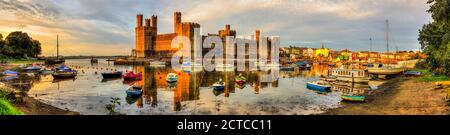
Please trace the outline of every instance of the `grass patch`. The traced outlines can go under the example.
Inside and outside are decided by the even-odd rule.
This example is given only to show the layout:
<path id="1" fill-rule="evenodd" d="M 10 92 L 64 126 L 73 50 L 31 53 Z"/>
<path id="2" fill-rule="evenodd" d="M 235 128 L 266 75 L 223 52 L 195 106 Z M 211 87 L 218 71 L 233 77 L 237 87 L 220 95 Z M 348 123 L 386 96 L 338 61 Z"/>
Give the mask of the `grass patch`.
<path id="1" fill-rule="evenodd" d="M 450 81 L 450 77 L 445 75 L 436 75 L 429 71 L 430 70 L 422 69 L 416 69 L 411 71 L 418 71 L 422 73 L 422 76 L 415 79 L 419 80 L 417 81 L 431 82 L 446 81 Z"/>
<path id="2" fill-rule="evenodd" d="M 27 64 L 36 63 L 45 62 L 44 60 L 32 59 L 2 59 L 5 60 L 9 63 L 7 64 Z"/>
<path id="3" fill-rule="evenodd" d="M 23 115 L 24 113 L 16 109 L 11 103 L 11 101 L 7 100 L 6 95 L 7 97 L 7 93 L 1 90 L 0 91 L 0 115 Z"/>
<path id="4" fill-rule="evenodd" d="M 0 99 L 0 115 L 23 115 L 23 112 L 22 112 L 18 110 L 9 103 L 10 102 L 4 99 Z"/>

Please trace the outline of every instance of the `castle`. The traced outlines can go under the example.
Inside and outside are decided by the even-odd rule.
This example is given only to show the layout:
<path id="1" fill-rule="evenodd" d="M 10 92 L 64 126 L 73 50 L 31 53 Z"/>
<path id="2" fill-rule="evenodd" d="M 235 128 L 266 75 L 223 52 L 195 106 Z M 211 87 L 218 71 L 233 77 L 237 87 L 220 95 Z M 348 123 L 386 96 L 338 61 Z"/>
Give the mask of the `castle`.
<path id="1" fill-rule="evenodd" d="M 145 19 L 145 26 L 143 23 L 143 15 L 139 14 L 135 17 L 137 18 L 135 31 L 136 33 L 136 48 L 132 52 L 132 57 L 139 58 L 170 57 L 182 47 L 174 48 L 171 47 L 172 39 L 178 36 L 184 36 L 189 38 L 192 45 L 194 41 L 194 28 L 200 28 L 200 24 L 191 22 L 182 22 L 181 16 L 181 12 L 174 12 L 174 32 L 165 34 L 158 34 L 157 20 L 157 16 L 153 15 L 150 19 Z M 228 36 L 236 37 L 236 30 L 231 30 L 231 27 L 228 23 L 223 30 L 219 30 L 217 34 L 212 34 L 202 35 L 202 40 L 209 36 L 219 36 L 225 44 L 226 38 Z M 253 38 L 256 39 L 258 52 L 259 50 L 260 30 L 256 30 Z M 206 48 L 202 48 L 202 54 L 206 54 L 210 49 Z M 268 42 L 268 48 L 270 48 L 271 44 L 270 38 L 266 37 Z M 271 51 L 267 49 L 269 56 Z M 248 46 L 246 47 L 246 52 L 248 52 Z M 224 50 L 228 47 L 224 46 Z M 248 58 L 248 53 L 246 55 Z"/>
<path id="2" fill-rule="evenodd" d="M 174 53 L 181 48 L 172 48 L 171 45 L 172 39 L 178 36 L 185 36 L 190 38 L 193 43 L 194 29 L 196 28 L 200 28 L 200 25 L 198 23 L 186 22 L 181 21 L 181 12 L 174 12 L 174 33 L 158 34 L 157 16 L 153 15 L 150 19 L 145 19 L 145 25 L 143 25 L 143 15 L 139 13 L 136 17 L 137 21 L 136 22 L 136 26 L 135 30 L 136 34 L 136 48 L 133 52 L 133 56 L 139 58 L 145 58 L 154 56 L 158 55 L 159 56 L 169 55 Z"/>

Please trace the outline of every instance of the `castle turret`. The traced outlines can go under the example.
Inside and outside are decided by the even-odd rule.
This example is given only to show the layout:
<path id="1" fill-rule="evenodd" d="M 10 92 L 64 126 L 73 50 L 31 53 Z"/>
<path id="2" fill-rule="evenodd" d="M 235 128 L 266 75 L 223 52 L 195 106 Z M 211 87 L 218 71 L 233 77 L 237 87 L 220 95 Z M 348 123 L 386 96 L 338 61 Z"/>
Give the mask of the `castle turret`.
<path id="1" fill-rule="evenodd" d="M 157 16 L 153 15 L 152 17 L 151 15 L 151 26 L 155 29 L 153 30 L 157 30 Z"/>
<path id="2" fill-rule="evenodd" d="M 138 14 L 136 17 L 136 21 L 137 19 L 136 23 L 136 27 L 142 27 L 143 25 L 143 14 Z"/>
<path id="3" fill-rule="evenodd" d="M 148 19 L 145 19 L 145 26 L 146 28 L 150 28 L 150 21 L 152 20 Z"/>
<path id="4" fill-rule="evenodd" d="M 181 12 L 174 12 L 174 31 L 175 33 L 179 33 L 179 30 L 181 26 Z"/>

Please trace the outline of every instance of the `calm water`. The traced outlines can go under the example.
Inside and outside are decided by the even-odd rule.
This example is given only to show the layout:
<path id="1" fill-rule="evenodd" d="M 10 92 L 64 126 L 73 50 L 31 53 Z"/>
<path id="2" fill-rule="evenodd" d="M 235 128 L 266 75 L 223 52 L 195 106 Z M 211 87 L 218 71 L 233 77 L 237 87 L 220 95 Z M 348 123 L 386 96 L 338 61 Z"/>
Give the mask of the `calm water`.
<path id="1" fill-rule="evenodd" d="M 43 75 L 25 79 L 21 78 L 11 80 L 6 82 L 17 88 L 28 91 L 28 95 L 49 104 L 62 109 L 66 109 L 84 114 L 97 114 L 101 115 L 108 114 L 105 105 L 109 103 L 111 97 L 115 97 L 120 98 L 121 105 L 116 110 L 121 113 L 130 115 L 177 114 L 211 115 L 220 114 L 281 114 L 285 115 L 300 114 L 314 114 L 321 113 L 329 109 L 339 107 L 340 103 L 340 93 L 336 92 L 325 94 L 320 94 L 310 90 L 306 89 L 306 82 L 320 79 L 317 77 L 326 74 L 327 67 L 315 65 L 311 71 L 299 71 L 289 72 L 274 70 L 270 71 L 246 72 L 175 72 L 168 68 L 157 68 L 138 66 L 116 66 L 101 59 L 98 64 L 91 64 L 89 59 L 82 60 L 67 60 L 66 65 L 73 67 L 78 67 L 79 73 L 76 79 L 64 80 L 54 80 L 51 75 Z M 127 98 L 125 91 L 133 82 L 123 82 L 123 79 L 109 80 L 103 80 L 100 73 L 112 70 L 134 71 L 144 73 L 144 80 L 136 82 L 144 85 L 144 92 L 141 98 Z M 223 79 L 227 84 L 225 91 L 214 91 L 210 86 L 220 79 Z M 179 73 L 179 81 L 175 84 L 167 84 L 165 78 L 168 73 Z M 241 86 L 234 83 L 234 78 L 240 73 L 247 77 L 248 81 L 245 85 Z M 272 75 L 278 75 L 278 77 L 269 77 Z"/>

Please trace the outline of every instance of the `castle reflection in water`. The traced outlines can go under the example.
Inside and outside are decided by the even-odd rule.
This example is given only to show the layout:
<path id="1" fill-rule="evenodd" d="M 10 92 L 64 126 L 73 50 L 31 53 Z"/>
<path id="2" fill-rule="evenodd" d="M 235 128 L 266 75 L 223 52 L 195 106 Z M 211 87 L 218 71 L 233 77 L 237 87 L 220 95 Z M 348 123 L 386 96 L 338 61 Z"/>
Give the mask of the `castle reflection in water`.
<path id="1" fill-rule="evenodd" d="M 281 71 L 278 69 L 274 69 L 263 71 L 249 71 L 249 70 L 242 72 L 208 72 L 204 71 L 194 72 L 183 72 L 185 71 L 176 72 L 169 68 L 156 68 L 145 66 L 138 66 L 134 67 L 135 72 L 143 73 L 144 78 L 140 81 L 136 82 L 144 87 L 143 96 L 135 102 L 140 109 L 144 104 L 154 106 L 158 106 L 158 90 L 173 91 L 173 111 L 181 111 L 181 102 L 187 101 L 200 100 L 200 87 L 210 87 L 220 79 L 221 79 L 226 83 L 224 91 L 215 91 L 211 89 L 213 94 L 216 96 L 223 94 L 225 98 L 233 95 L 237 89 L 242 89 L 246 87 L 252 87 L 254 94 L 260 94 L 258 93 L 268 87 L 273 88 L 279 88 L 279 78 L 289 78 L 301 76 L 304 77 L 314 77 L 327 75 L 329 67 L 326 65 L 315 64 L 311 70 L 303 70 L 297 69 L 293 71 Z M 178 81 L 175 83 L 169 83 L 165 80 L 168 73 L 178 73 Z M 242 85 L 235 83 L 235 77 L 239 75 L 240 73 L 247 78 L 247 82 Z"/>

